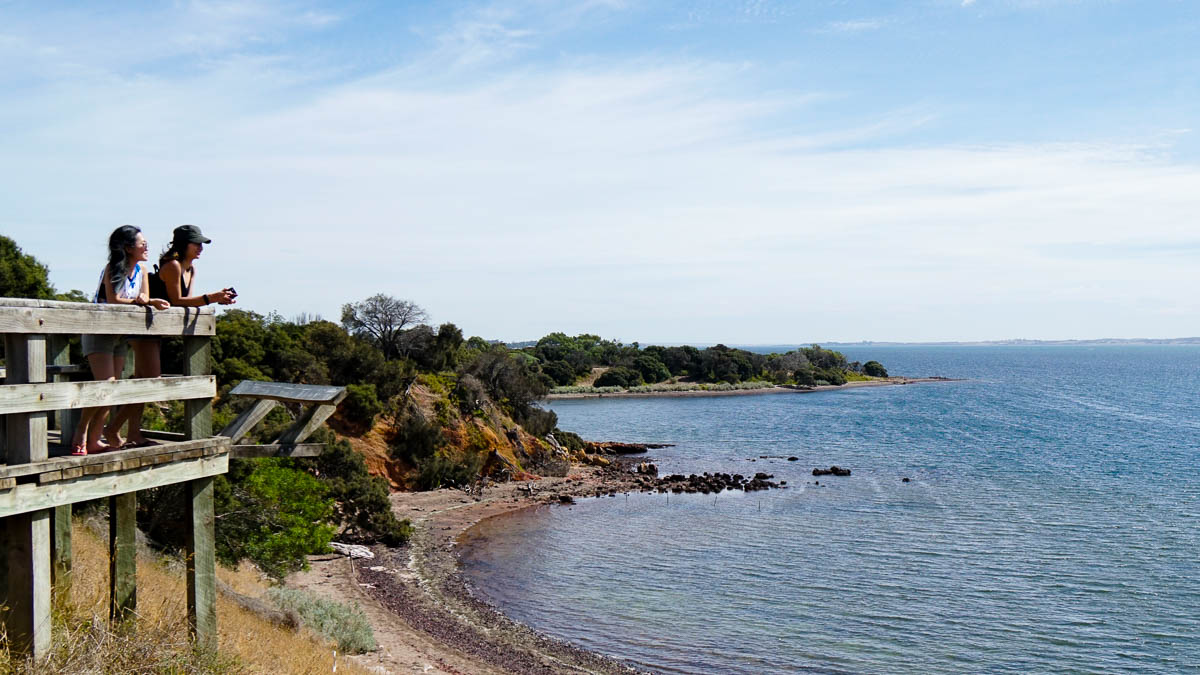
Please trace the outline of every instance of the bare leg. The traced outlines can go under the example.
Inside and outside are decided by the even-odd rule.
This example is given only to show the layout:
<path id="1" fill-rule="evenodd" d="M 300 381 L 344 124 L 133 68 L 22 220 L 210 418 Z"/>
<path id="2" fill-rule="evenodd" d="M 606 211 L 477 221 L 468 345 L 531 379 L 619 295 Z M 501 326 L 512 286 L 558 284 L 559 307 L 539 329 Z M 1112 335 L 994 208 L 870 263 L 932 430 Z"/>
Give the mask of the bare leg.
<path id="1" fill-rule="evenodd" d="M 134 352 L 135 361 L 133 378 L 152 378 L 161 376 L 160 351 L 160 344 L 158 340 L 135 340 L 130 342 Z M 119 434 L 122 427 L 129 421 L 128 443 L 143 444 L 148 440 L 141 434 L 141 423 L 144 403 L 121 406 L 120 411 L 110 424 L 106 432 L 106 437 Z"/>
<path id="2" fill-rule="evenodd" d="M 100 437 L 103 430 L 103 422 L 107 407 L 95 407 L 86 409 L 82 412 L 80 421 L 76 432 L 76 441 L 80 443 L 86 442 L 86 449 L 89 453 L 94 452 L 102 452 L 112 448 L 101 442 Z M 93 375 L 94 379 L 99 381 L 116 380 L 115 375 L 123 365 L 123 358 L 115 359 L 111 353 L 94 353 L 87 356 Z"/>

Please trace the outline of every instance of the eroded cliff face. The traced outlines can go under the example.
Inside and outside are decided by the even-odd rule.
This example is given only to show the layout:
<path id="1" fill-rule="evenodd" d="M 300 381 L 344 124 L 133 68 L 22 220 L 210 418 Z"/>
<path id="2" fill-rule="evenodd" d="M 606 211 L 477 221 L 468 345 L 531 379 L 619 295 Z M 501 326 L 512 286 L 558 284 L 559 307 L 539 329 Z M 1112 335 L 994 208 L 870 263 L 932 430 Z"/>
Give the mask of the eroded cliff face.
<path id="1" fill-rule="evenodd" d="M 468 466 L 479 466 L 480 474 L 496 480 L 526 480 L 542 476 L 566 476 L 571 461 L 593 461 L 582 451 L 573 453 L 555 442 L 534 437 L 522 428 L 498 406 L 488 400 L 473 414 L 463 414 L 444 391 L 422 384 L 416 384 L 407 392 L 408 414 L 418 414 L 427 422 L 440 428 L 444 440 L 436 451 L 451 461 Z M 397 439 L 395 426 L 397 418 L 385 414 L 378 417 L 373 428 L 360 434 L 347 433 L 346 427 L 333 421 L 334 430 L 362 455 L 371 473 L 384 477 L 395 490 L 417 490 L 420 469 L 403 451 L 404 442 Z"/>

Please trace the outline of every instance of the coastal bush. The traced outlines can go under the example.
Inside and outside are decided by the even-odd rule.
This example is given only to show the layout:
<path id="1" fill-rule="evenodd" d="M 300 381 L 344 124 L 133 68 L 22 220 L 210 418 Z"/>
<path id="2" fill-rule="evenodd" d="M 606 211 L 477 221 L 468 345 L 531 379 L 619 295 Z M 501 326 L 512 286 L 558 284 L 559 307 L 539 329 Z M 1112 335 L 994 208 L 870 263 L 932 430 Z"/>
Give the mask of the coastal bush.
<path id="1" fill-rule="evenodd" d="M 862 365 L 862 372 L 868 376 L 877 377 L 888 377 L 888 373 L 885 367 L 877 361 L 871 360 Z"/>
<path id="2" fill-rule="evenodd" d="M 480 414 L 489 399 L 486 390 L 482 382 L 472 375 L 465 374 L 460 376 L 451 393 L 451 397 L 458 405 L 461 412 L 470 415 Z"/>
<path id="3" fill-rule="evenodd" d="M 268 589 L 268 597 L 279 609 L 296 612 L 305 625 L 337 646 L 340 651 L 352 654 L 359 654 L 375 650 L 377 646 L 370 623 L 364 612 L 357 604 L 347 605 L 323 598 L 307 591 L 280 587 Z"/>
<path id="4" fill-rule="evenodd" d="M 542 365 L 542 371 L 552 379 L 556 386 L 564 386 L 573 384 L 576 378 L 576 372 L 574 368 L 564 360 L 551 361 Z"/>
<path id="5" fill-rule="evenodd" d="M 320 477 L 335 505 L 334 520 L 342 529 L 339 540 L 357 543 L 371 543 L 380 542 L 390 546 L 397 546 L 407 541 L 413 532 L 409 520 L 398 520 L 391 508 L 389 485 L 384 478 L 370 474 L 361 454 L 354 451 L 347 441 L 333 438 L 332 433 L 322 430 L 323 434 L 313 437 L 327 444 L 323 452 L 318 458 L 299 460 L 297 464 Z"/>
<path id="6" fill-rule="evenodd" d="M 399 420 L 394 426 L 389 443 L 393 457 L 417 464 L 422 460 L 432 456 L 436 450 L 446 444 L 446 438 L 441 426 L 430 422 L 413 405 L 398 414 Z"/>
<path id="7" fill-rule="evenodd" d="M 453 458 L 440 450 L 417 462 L 418 474 L 415 486 L 421 490 L 432 490 L 444 487 L 455 487 L 467 485 L 478 479 L 483 465 L 484 457 L 481 453 L 471 453 L 460 459 Z"/>
<path id="8" fill-rule="evenodd" d="M 347 395 L 338 408 L 339 415 L 352 426 L 360 430 L 366 430 L 371 428 L 377 415 L 382 412 L 384 407 L 377 395 L 375 384 L 351 384 L 346 386 Z"/>
<path id="9" fill-rule="evenodd" d="M 530 434 L 539 438 L 543 437 L 554 429 L 557 423 L 557 415 L 554 411 L 544 409 L 534 406 L 528 406 L 514 415 L 514 419 Z"/>
<path id="10" fill-rule="evenodd" d="M 335 529 L 330 523 L 334 513 L 334 502 L 321 482 L 305 472 L 287 466 L 292 460 L 268 458 L 231 462 L 228 477 L 220 475 L 215 483 L 217 558 L 226 565 L 235 566 L 241 559 L 249 559 L 269 575 L 280 578 L 307 565 L 305 556 L 327 551 Z"/>
<path id="11" fill-rule="evenodd" d="M 647 383 L 654 383 L 661 382 L 670 378 L 671 374 L 668 368 L 657 358 L 651 355 L 643 355 L 635 358 L 632 363 L 632 368 L 640 373 L 643 380 Z"/>
<path id="12" fill-rule="evenodd" d="M 556 427 L 551 433 L 558 442 L 566 449 L 573 452 L 580 452 L 584 450 L 585 444 L 582 438 L 577 434 L 569 431 L 565 431 Z"/>
<path id="13" fill-rule="evenodd" d="M 607 387 L 612 386 L 626 388 L 637 386 L 643 384 L 643 379 L 641 373 L 630 368 L 622 367 L 613 367 L 601 374 L 593 384 L 597 387 Z"/>

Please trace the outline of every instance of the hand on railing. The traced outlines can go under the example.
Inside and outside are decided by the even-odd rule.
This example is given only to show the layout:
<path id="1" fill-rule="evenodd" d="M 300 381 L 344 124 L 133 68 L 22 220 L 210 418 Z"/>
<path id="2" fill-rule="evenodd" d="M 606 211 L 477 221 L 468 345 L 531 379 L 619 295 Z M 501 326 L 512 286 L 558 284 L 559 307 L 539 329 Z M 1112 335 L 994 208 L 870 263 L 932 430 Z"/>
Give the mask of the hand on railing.
<path id="1" fill-rule="evenodd" d="M 158 298 L 150 298 L 146 304 L 158 310 L 164 310 L 169 308 L 171 306 L 167 300 Z"/>

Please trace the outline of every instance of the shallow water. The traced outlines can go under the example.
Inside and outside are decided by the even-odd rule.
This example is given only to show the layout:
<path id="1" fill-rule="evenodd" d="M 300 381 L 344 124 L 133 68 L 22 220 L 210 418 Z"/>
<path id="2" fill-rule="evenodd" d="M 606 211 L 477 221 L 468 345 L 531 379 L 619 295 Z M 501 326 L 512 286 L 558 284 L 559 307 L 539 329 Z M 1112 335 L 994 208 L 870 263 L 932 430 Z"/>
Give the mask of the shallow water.
<path id="1" fill-rule="evenodd" d="M 1163 672 L 1200 671 L 1200 395 L 1200 347 L 879 347 L 841 350 L 852 359 L 879 359 L 895 374 L 964 377 L 967 381 L 808 394 L 709 398 L 593 399 L 554 402 L 561 426 L 595 439 L 676 443 L 653 454 L 664 473 L 765 471 L 789 482 L 790 489 L 746 494 L 688 495 L 643 494 L 583 500 L 573 507 L 549 507 L 486 521 L 473 531 L 462 560 L 468 577 L 482 596 L 537 629 L 658 672 Z M 852 477 L 813 479 L 810 469 L 831 464 L 851 467 Z M 760 455 L 797 455 L 801 460 L 759 459 Z"/>

